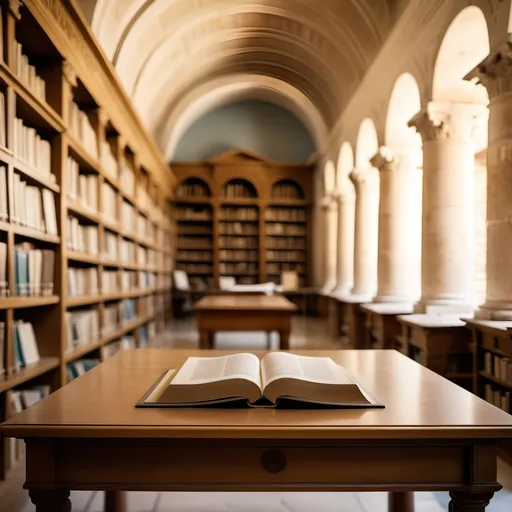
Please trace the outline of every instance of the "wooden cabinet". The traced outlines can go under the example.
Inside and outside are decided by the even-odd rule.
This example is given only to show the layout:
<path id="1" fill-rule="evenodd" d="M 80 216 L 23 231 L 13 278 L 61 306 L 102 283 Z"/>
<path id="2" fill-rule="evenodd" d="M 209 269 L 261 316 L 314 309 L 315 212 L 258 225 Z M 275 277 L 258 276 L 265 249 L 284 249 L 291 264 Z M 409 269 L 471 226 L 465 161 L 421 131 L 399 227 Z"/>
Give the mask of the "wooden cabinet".
<path id="1" fill-rule="evenodd" d="M 407 314 L 412 312 L 412 305 L 390 304 L 382 303 L 384 304 L 366 304 L 361 306 L 361 310 L 365 317 L 364 328 L 364 339 L 363 344 L 364 348 L 387 349 L 397 349 L 399 346 L 399 339 L 402 332 L 402 327 L 396 316 Z"/>

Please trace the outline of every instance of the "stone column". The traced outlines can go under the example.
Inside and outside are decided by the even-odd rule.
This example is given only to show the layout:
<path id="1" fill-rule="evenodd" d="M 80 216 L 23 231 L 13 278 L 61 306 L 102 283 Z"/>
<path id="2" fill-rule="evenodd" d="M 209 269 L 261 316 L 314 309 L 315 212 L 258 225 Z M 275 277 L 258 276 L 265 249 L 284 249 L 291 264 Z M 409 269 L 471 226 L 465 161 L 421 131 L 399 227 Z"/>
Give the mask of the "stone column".
<path id="1" fill-rule="evenodd" d="M 442 104 L 430 103 L 426 111 L 419 113 L 410 123 L 423 137 L 423 209 L 422 232 L 422 297 L 416 308 L 416 312 L 430 314 L 438 313 L 472 315 L 475 307 L 474 286 L 474 148 L 472 136 L 476 120 L 487 113 L 485 107 L 471 104 L 458 104 L 447 102 Z"/>
<path id="2" fill-rule="evenodd" d="M 350 173 L 350 178 L 354 184 L 356 192 L 355 213 L 354 258 L 354 285 L 351 295 L 360 297 L 361 302 L 371 301 L 377 292 L 377 268 L 378 232 L 379 184 L 379 173 L 373 166 L 365 169 L 355 169 Z"/>
<path id="3" fill-rule="evenodd" d="M 371 162 L 380 172 L 379 228 L 378 237 L 378 287 L 377 296 L 373 302 L 378 303 L 414 303 L 420 298 L 421 254 L 421 173 L 415 161 L 415 155 L 404 152 L 395 155 L 387 148 L 381 148 Z"/>
<path id="4" fill-rule="evenodd" d="M 354 284 L 354 233 L 355 211 L 355 199 L 353 190 L 347 190 L 342 192 L 337 196 L 338 206 L 338 223 L 337 227 L 338 231 L 337 242 L 337 285 L 334 294 L 340 298 L 350 294 Z M 349 183 L 350 187 L 353 186 Z"/>
<path id="5" fill-rule="evenodd" d="M 478 77 L 487 88 L 490 100 L 487 158 L 487 213 L 486 300 L 484 304 L 474 315 L 478 318 L 483 319 L 512 321 L 512 274 L 511 269 L 512 243 L 512 123 L 512 64 L 510 42 L 487 58 L 465 78 Z"/>
<path id="6" fill-rule="evenodd" d="M 322 205 L 325 239 L 324 243 L 325 257 L 324 283 L 322 289 L 322 293 L 327 294 L 332 293 L 336 286 L 336 267 L 337 245 L 337 203 L 333 196 L 329 196 L 324 198 Z"/>

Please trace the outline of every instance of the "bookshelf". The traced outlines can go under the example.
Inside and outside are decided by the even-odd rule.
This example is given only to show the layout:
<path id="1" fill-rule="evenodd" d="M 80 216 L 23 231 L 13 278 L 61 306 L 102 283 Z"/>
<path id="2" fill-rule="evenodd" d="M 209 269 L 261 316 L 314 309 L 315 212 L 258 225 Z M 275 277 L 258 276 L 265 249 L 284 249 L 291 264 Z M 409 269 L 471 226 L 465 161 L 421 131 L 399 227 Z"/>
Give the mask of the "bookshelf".
<path id="1" fill-rule="evenodd" d="M 170 203 L 173 175 L 141 124 L 72 2 L 0 1 L 0 304 L 0 420 L 5 420 L 17 411 L 52 392 L 122 349 L 146 346 L 169 320 L 175 234 L 173 210 Z M 12 488 L 21 495 L 23 446 L 12 440 L 0 439 L 0 496 Z"/>
<path id="2" fill-rule="evenodd" d="M 299 275 L 299 287 L 308 287 L 311 281 L 311 243 L 312 167 L 308 165 L 281 164 L 246 150 L 235 150 L 217 156 L 205 162 L 173 162 L 171 166 L 177 181 L 173 202 L 177 225 L 178 254 L 176 267 L 187 271 L 192 288 L 198 291 L 217 288 L 220 277 L 234 277 L 239 284 L 250 284 L 268 281 L 281 283 L 281 272 L 288 270 L 296 271 Z"/>

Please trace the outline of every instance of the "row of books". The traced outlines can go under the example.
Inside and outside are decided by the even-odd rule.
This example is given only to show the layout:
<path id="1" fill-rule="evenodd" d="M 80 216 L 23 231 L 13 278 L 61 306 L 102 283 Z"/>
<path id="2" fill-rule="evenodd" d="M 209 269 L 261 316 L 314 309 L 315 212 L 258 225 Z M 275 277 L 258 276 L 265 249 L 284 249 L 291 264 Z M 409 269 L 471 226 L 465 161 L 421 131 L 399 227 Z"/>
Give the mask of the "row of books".
<path id="1" fill-rule="evenodd" d="M 12 211 L 13 216 L 12 220 L 16 223 L 50 235 L 58 236 L 58 229 L 56 215 L 55 200 L 53 192 L 46 188 L 40 188 L 36 186 L 32 186 L 22 179 L 18 173 L 14 173 Z"/>
<path id="2" fill-rule="evenodd" d="M 100 160 L 103 171 L 111 178 L 114 180 L 118 180 L 118 165 L 117 160 L 112 151 L 111 145 L 108 140 L 104 140 L 101 144 L 101 149 Z"/>
<path id="3" fill-rule="evenodd" d="M 305 209 L 299 208 L 276 208 L 274 207 L 266 209 L 265 218 L 268 221 L 283 221 L 304 222 L 307 218 Z"/>
<path id="4" fill-rule="evenodd" d="M 119 291 L 118 276 L 118 272 L 115 270 L 104 270 L 101 275 L 101 290 L 103 294 L 115 293 Z"/>
<path id="5" fill-rule="evenodd" d="M 272 197 L 280 199 L 302 199 L 303 195 L 302 191 L 299 186 L 293 183 L 276 183 L 272 188 Z"/>
<path id="6" fill-rule="evenodd" d="M 117 191 L 110 184 L 106 183 L 102 183 L 101 190 L 101 207 L 103 216 L 109 221 L 116 224 L 118 223 L 118 213 L 117 198 L 118 198 Z"/>
<path id="7" fill-rule="evenodd" d="M 266 261 L 291 262 L 305 262 L 305 255 L 303 251 L 295 251 L 291 250 L 287 251 L 282 251 L 266 250 Z"/>
<path id="8" fill-rule="evenodd" d="M 84 374 L 95 367 L 100 364 L 100 358 L 84 358 L 76 361 L 72 362 L 67 365 L 67 373 L 68 383 L 75 379 Z"/>
<path id="9" fill-rule="evenodd" d="M 258 235 L 258 227 L 255 223 L 248 224 L 240 222 L 232 222 L 228 223 L 219 223 L 219 230 L 220 234 L 231 235 Z"/>
<path id="10" fill-rule="evenodd" d="M 99 311 L 94 307 L 89 309 L 79 309 L 66 312 L 65 320 L 66 324 L 66 354 L 70 354 L 77 349 L 88 345 L 100 339 L 100 332 Z"/>
<path id="11" fill-rule="evenodd" d="M 196 237 L 198 238 L 182 238 L 178 239 L 177 246 L 178 250 L 195 250 L 193 249 L 211 250 L 213 246 L 211 238 L 202 238 Z"/>
<path id="12" fill-rule="evenodd" d="M 209 274 L 213 273 L 213 268 L 211 264 L 188 263 L 180 262 L 177 266 L 178 269 L 183 270 L 189 274 Z"/>
<path id="13" fill-rule="evenodd" d="M 68 267 L 67 271 L 68 281 L 68 295 L 72 297 L 78 297 L 94 295 L 98 295 L 98 271 L 96 267 L 78 268 Z"/>
<path id="14" fill-rule="evenodd" d="M 164 284 L 165 278 L 162 276 L 157 280 L 156 274 L 151 272 L 141 271 L 140 270 L 139 275 L 138 284 L 139 288 L 144 290 L 153 289 L 157 286 L 158 281 L 162 281 L 162 287 Z"/>
<path id="15" fill-rule="evenodd" d="M 86 209 L 96 213 L 98 210 L 98 175 L 93 173 L 81 173 L 79 165 L 71 156 L 67 158 L 66 172 L 67 194 L 70 199 Z"/>
<path id="16" fill-rule="evenodd" d="M 30 64 L 29 58 L 23 52 L 23 48 L 22 44 L 15 40 L 13 47 L 13 71 L 20 80 L 32 93 L 36 97 L 41 101 L 46 102 L 46 82 L 37 74 L 37 70 L 35 66 Z"/>
<path id="17" fill-rule="evenodd" d="M 284 271 L 293 271 L 302 274 L 306 273 L 306 265 L 301 263 L 293 263 L 295 262 L 286 263 L 267 263 L 266 267 L 268 275 L 269 274 L 277 275 Z"/>
<path id="18" fill-rule="evenodd" d="M 485 400 L 500 408 L 509 413 L 511 412 L 510 405 L 510 391 L 503 391 L 499 389 L 495 389 L 491 384 L 485 384 Z"/>
<path id="19" fill-rule="evenodd" d="M 178 221 L 183 219 L 186 220 L 192 220 L 207 221 L 212 220 L 212 213 L 210 207 L 193 206 L 195 207 L 178 207 L 176 210 L 176 217 Z"/>
<path id="20" fill-rule="evenodd" d="M 81 224 L 77 217 L 68 216 L 67 223 L 67 247 L 69 250 L 86 253 L 92 255 L 98 255 L 99 251 L 98 242 L 98 233 L 99 235 L 98 227 L 94 225 Z"/>
<path id="21" fill-rule="evenodd" d="M 9 295 L 9 290 L 7 274 L 7 244 L 3 242 L 0 242 L 0 297 L 4 297 Z"/>
<path id="22" fill-rule="evenodd" d="M 256 197 L 256 193 L 248 184 L 242 183 L 228 183 L 224 188 L 224 192 L 226 197 L 233 198 L 246 197 L 244 198 Z"/>
<path id="23" fill-rule="evenodd" d="M 203 235 L 208 237 L 212 237 L 212 230 L 211 226 L 200 224 L 196 225 L 190 224 L 178 224 L 177 229 L 177 235 L 181 237 Z"/>
<path id="24" fill-rule="evenodd" d="M 133 335 L 126 335 L 119 339 L 109 343 L 103 347 L 103 354 L 105 359 L 111 357 L 122 350 L 136 349 L 136 343 L 135 339 Z"/>
<path id="25" fill-rule="evenodd" d="M 50 142 L 41 137 L 35 128 L 26 126 L 21 119 L 15 117 L 14 126 L 13 150 L 16 157 L 25 162 L 40 174 L 54 182 L 56 181 L 55 175 L 51 171 L 51 147 Z"/>
<path id="26" fill-rule="evenodd" d="M 303 239 L 296 237 L 285 238 L 267 237 L 265 243 L 267 249 L 284 249 L 305 250 L 306 246 L 305 239 Z"/>
<path id="27" fill-rule="evenodd" d="M 240 238 L 228 236 L 219 236 L 219 247 L 222 249 L 258 249 L 259 245 L 258 237 L 242 237 Z"/>
<path id="28" fill-rule="evenodd" d="M 219 255 L 221 260 L 258 260 L 258 251 L 252 250 L 220 250 Z"/>
<path id="29" fill-rule="evenodd" d="M 178 260 L 194 262 L 208 262 L 212 260 L 212 255 L 211 251 L 178 251 L 177 256 Z"/>
<path id="30" fill-rule="evenodd" d="M 86 112 L 82 111 L 78 105 L 71 99 L 69 106 L 69 112 L 68 127 L 73 136 L 78 140 L 86 151 L 96 160 L 98 160 L 98 138 L 97 133 L 91 122 Z"/>
<path id="31" fill-rule="evenodd" d="M 176 197 L 206 197 L 210 195 L 207 187 L 204 183 L 198 182 L 186 182 L 180 184 L 176 189 Z"/>
<path id="32" fill-rule="evenodd" d="M 14 344 L 14 371 L 18 371 L 30 365 L 37 364 L 40 360 L 39 350 L 35 333 L 32 323 L 21 320 L 14 321 L 14 330 L 13 334 Z"/>
<path id="33" fill-rule="evenodd" d="M 122 310 L 121 319 L 122 323 L 129 323 L 133 321 L 138 317 L 137 304 L 137 299 L 123 299 L 121 302 L 121 312 Z"/>
<path id="34" fill-rule="evenodd" d="M 266 224 L 265 229 L 265 234 L 272 236 L 307 236 L 307 231 L 305 226 L 290 224 L 271 223 L 273 224 Z"/>
<path id="35" fill-rule="evenodd" d="M 488 374 L 501 381 L 509 385 L 512 385 L 512 359 L 491 354 L 490 352 L 486 352 L 484 356 L 484 371 Z"/>
<path id="36" fill-rule="evenodd" d="M 137 271 L 126 270 L 121 273 L 121 291 L 130 291 L 138 288 L 137 279 Z"/>
<path id="37" fill-rule="evenodd" d="M 120 167 L 120 176 L 119 178 L 120 182 L 120 186 L 124 192 L 132 196 L 136 195 L 135 194 L 136 186 L 136 178 L 134 169 L 129 165 L 125 158 L 122 157 Z"/>
<path id="38" fill-rule="evenodd" d="M 9 216 L 8 196 L 7 177 L 7 170 L 5 166 L 0 166 L 0 220 L 4 221 L 8 220 Z"/>
<path id="39" fill-rule="evenodd" d="M 240 221 L 258 221 L 258 209 L 256 208 L 225 207 L 222 207 L 219 213 L 219 220 Z"/>
<path id="40" fill-rule="evenodd" d="M 16 283 L 16 294 L 19 296 L 48 296 L 53 294 L 54 290 L 55 252 L 51 250 L 43 249 L 37 249 L 35 245 L 27 242 L 14 246 L 15 279 Z"/>
<path id="41" fill-rule="evenodd" d="M 103 254 L 105 259 L 113 261 L 117 260 L 119 256 L 119 249 L 118 238 L 117 234 L 113 233 L 109 231 L 104 231 L 103 248 Z"/>
<path id="42" fill-rule="evenodd" d="M 222 262 L 219 265 L 220 274 L 227 275 L 241 273 L 254 274 L 258 274 L 258 264 L 250 262 L 226 263 Z"/>

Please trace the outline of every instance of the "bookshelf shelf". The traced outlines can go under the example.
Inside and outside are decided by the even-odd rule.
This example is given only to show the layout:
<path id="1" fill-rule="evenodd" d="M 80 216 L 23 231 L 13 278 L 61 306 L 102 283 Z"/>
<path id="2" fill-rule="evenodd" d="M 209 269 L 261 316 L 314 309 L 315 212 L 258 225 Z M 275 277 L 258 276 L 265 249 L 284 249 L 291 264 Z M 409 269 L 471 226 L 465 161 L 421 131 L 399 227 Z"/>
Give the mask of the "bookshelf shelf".
<path id="1" fill-rule="evenodd" d="M 40 361 L 24 368 L 9 377 L 0 378 L 0 392 L 4 392 L 7 390 L 23 384 L 33 379 L 58 368 L 60 364 L 59 358 L 55 357 L 47 357 L 39 359 Z"/>
<path id="2" fill-rule="evenodd" d="M 60 302 L 60 297 L 55 295 L 50 296 L 34 297 L 18 297 L 0 298 L 0 310 L 11 309 L 31 308 L 35 307 L 39 307 L 57 304 Z"/>
<path id="3" fill-rule="evenodd" d="M 6 393 L 0 401 L 0 420 L 13 413 L 12 393 L 34 385 L 51 392 L 66 384 L 71 374 L 90 369 L 89 360 L 100 362 L 113 352 L 112 342 L 122 348 L 144 347 L 169 320 L 170 286 L 166 286 L 173 263 L 174 231 L 170 200 L 174 177 L 163 157 L 143 128 L 101 53 L 90 49 L 85 27 L 77 26 L 74 39 L 63 37 L 61 19 L 53 14 L 53 5 L 35 0 L 20 2 L 1 2 L 0 38 L 6 63 L 0 58 L 0 177 L 6 185 L 0 206 L 0 254 L 4 261 L 1 293 L 8 289 L 12 295 L 0 298 L 0 393 Z M 14 483 L 12 477 L 20 463 L 12 464 L 7 440 L 0 438 L 0 495 Z M 67 23 L 82 23 L 73 2 L 59 2 Z M 132 240 L 134 257 L 121 262 L 122 237 Z M 93 76 L 84 68 L 83 61 L 97 60 Z M 43 296 L 26 296 L 21 294 L 25 289 Z M 120 320 L 132 317 L 131 322 L 119 325 Z M 119 292 L 101 294 L 101 288 Z M 18 6 L 20 17 L 13 11 Z"/>

